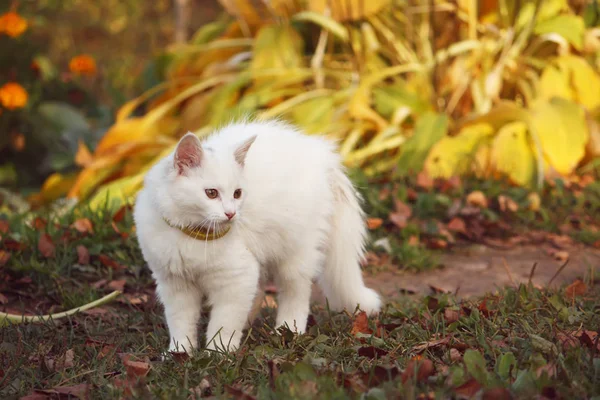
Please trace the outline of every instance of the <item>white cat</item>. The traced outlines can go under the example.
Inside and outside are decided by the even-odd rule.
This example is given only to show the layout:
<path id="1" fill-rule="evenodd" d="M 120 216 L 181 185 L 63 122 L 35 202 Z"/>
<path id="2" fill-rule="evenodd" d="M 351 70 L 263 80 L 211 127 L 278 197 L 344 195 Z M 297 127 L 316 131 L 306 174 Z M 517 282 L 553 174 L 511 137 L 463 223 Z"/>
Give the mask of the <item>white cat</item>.
<path id="1" fill-rule="evenodd" d="M 221 129 L 202 142 L 190 132 L 184 136 L 173 153 L 157 163 L 146 175 L 144 189 L 138 194 L 134 214 L 138 238 L 143 254 L 156 280 L 158 297 L 164 305 L 170 336 L 170 351 L 188 351 L 197 346 L 197 328 L 203 295 L 207 297 L 212 309 L 206 336 L 213 348 L 237 349 L 258 289 L 259 279 L 263 273 L 273 274 L 278 290 L 277 326 L 286 325 L 300 334 L 306 329 L 312 282 L 316 277 L 332 309 L 353 311 L 357 305 L 369 313 L 379 312 L 381 303 L 378 294 L 364 285 L 359 263 L 363 254 L 365 227 L 358 196 L 344 172 L 333 144 L 321 137 L 305 135 L 287 124 L 271 121 L 232 124 Z"/>

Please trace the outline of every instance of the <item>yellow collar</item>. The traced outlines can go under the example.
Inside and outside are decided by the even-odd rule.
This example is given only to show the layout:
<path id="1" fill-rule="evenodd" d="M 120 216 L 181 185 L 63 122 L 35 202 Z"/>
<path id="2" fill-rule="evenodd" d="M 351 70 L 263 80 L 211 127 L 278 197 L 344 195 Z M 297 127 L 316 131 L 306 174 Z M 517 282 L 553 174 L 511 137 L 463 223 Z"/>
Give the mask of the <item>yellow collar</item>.
<path id="1" fill-rule="evenodd" d="M 165 218 L 163 218 L 166 223 L 171 227 L 180 231 L 190 237 L 199 240 L 206 241 L 215 240 L 221 238 L 227 234 L 230 229 L 229 225 L 219 232 L 211 231 L 207 228 L 197 227 L 182 227 L 176 226 L 172 224 Z"/>

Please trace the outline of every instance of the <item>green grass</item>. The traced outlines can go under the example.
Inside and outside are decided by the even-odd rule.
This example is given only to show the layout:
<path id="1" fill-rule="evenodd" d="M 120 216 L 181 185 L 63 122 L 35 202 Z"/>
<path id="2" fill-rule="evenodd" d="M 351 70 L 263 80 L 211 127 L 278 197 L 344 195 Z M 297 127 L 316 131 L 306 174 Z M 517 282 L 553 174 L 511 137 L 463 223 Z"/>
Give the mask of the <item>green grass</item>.
<path id="1" fill-rule="evenodd" d="M 27 324 L 0 328 L 0 398 L 18 398 L 38 390 L 88 389 L 89 398 L 119 398 L 124 395 L 139 398 L 188 399 L 191 393 L 239 399 L 362 398 L 450 398 L 477 392 L 498 400 L 503 395 L 526 399 L 542 394 L 548 398 L 590 398 L 600 395 L 600 351 L 596 334 L 600 329 L 600 286 L 588 281 L 585 294 L 571 299 L 562 292 L 546 292 L 527 285 L 506 290 L 485 300 L 460 301 L 448 294 L 437 294 L 423 298 L 405 296 L 391 300 L 377 320 L 368 321 L 370 333 L 352 334 L 356 314 L 328 312 L 323 306 L 313 306 L 309 331 L 301 337 L 283 330 L 273 335 L 274 310 L 265 307 L 249 331 L 241 351 L 226 355 L 202 352 L 189 359 L 160 357 L 167 344 L 167 333 L 160 305 L 154 301 L 152 282 L 135 241 L 130 211 L 120 220 L 107 211 L 94 213 L 83 207 L 34 227 L 33 216 L 15 217 L 8 232 L 3 234 L 0 248 L 11 256 L 0 272 L 0 291 L 8 302 L 5 306 L 13 312 L 40 313 L 67 309 L 101 297 L 112 290 L 111 281 L 126 280 L 125 296 L 116 302 L 71 318 L 42 324 Z M 419 266 L 429 262 L 430 250 L 405 245 L 408 237 L 434 235 L 411 224 L 391 238 L 392 255 Z M 54 257 L 47 258 L 37 249 L 41 236 L 47 233 L 56 247 Z M 77 231 L 72 224 L 80 218 L 89 218 L 94 233 Z M 88 248 L 90 263 L 79 264 L 77 246 Z M 146 294 L 145 301 L 126 301 Z M 127 357 L 142 362 L 132 367 Z M 17 241 L 24 247 L 15 251 Z M 207 314 L 200 327 L 205 329 Z"/>

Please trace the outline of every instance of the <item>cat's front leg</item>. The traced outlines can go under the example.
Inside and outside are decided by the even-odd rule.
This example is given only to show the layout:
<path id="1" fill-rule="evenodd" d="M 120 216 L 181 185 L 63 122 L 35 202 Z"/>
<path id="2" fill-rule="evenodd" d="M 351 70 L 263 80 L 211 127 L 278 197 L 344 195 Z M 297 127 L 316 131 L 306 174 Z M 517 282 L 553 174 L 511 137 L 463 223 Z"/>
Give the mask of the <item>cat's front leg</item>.
<path id="1" fill-rule="evenodd" d="M 170 337 L 169 351 L 174 352 L 184 352 L 191 353 L 193 348 L 197 346 L 197 326 L 201 312 L 202 300 L 201 292 L 195 285 L 180 278 L 169 277 L 168 279 L 157 279 L 157 293 L 160 300 L 163 303 Z"/>
<path id="2" fill-rule="evenodd" d="M 238 266 L 234 265 L 223 274 L 219 274 L 218 282 L 207 288 L 209 301 L 212 305 L 211 313 L 206 335 L 207 348 L 220 351 L 233 351 L 239 347 L 242 337 L 242 332 L 247 322 L 258 290 L 259 272 L 259 263 L 251 257 L 243 257 L 244 261 L 236 260 L 235 264 L 243 263 Z"/>

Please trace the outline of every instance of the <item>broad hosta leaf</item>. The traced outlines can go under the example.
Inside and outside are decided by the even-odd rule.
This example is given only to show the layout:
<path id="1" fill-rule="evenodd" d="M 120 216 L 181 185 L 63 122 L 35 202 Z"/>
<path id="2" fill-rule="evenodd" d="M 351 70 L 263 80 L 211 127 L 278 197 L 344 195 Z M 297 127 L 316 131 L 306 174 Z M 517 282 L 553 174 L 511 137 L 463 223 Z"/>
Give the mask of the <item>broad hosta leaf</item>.
<path id="1" fill-rule="evenodd" d="M 273 25 L 262 26 L 256 37 L 250 71 L 258 71 L 266 69 L 279 68 L 297 68 L 302 66 L 303 62 L 303 52 L 304 44 L 301 36 L 289 25 Z"/>
<path id="2" fill-rule="evenodd" d="M 64 130 L 80 132 L 87 132 L 90 128 L 90 126 L 84 115 L 76 108 L 66 103 L 56 102 L 44 102 L 38 108 L 38 112 L 44 116 L 58 131 L 64 131 Z"/>
<path id="3" fill-rule="evenodd" d="M 540 102 L 534 105 L 531 111 L 531 120 L 539 139 L 545 157 L 553 168 L 562 175 L 568 175 L 573 171 L 583 157 L 589 137 L 584 111 L 581 106 L 567 100 L 557 98 L 547 102 Z"/>
<path id="4" fill-rule="evenodd" d="M 446 135 L 448 127 L 448 116 L 431 112 L 427 112 L 418 119 L 414 129 L 413 135 L 406 141 L 402 147 L 398 165 L 397 173 L 402 176 L 412 172 L 417 172 L 422 169 L 425 159 L 432 146 Z"/>
<path id="5" fill-rule="evenodd" d="M 576 101 L 582 104 L 590 110 L 600 106 L 600 76 L 586 60 L 581 57 L 570 55 L 565 55 L 556 60 L 559 67 L 568 73 L 569 81 L 573 89 Z"/>
<path id="6" fill-rule="evenodd" d="M 534 155 L 529 140 L 526 122 L 512 122 L 501 128 L 492 144 L 491 157 L 491 164 L 495 171 L 501 174 L 508 176 L 513 182 L 523 186 L 527 186 L 532 184 L 536 176 L 536 165 Z"/>
<path id="7" fill-rule="evenodd" d="M 550 64 L 543 70 L 540 78 L 537 96 L 540 99 L 550 100 L 554 97 L 558 97 L 570 100 L 574 100 L 574 93 L 570 85 L 569 72 L 554 65 Z"/>
<path id="8" fill-rule="evenodd" d="M 545 21 L 539 22 L 534 29 L 534 33 L 539 35 L 553 33 L 560 35 L 568 41 L 572 46 L 578 50 L 582 50 L 585 31 L 585 23 L 581 17 L 573 15 L 561 14 Z"/>
<path id="9" fill-rule="evenodd" d="M 374 102 L 375 110 L 386 118 L 390 118 L 399 107 L 409 107 L 413 113 L 418 114 L 431 109 L 429 102 L 413 92 L 400 85 L 377 87 L 373 89 Z"/>
<path id="10" fill-rule="evenodd" d="M 330 96 L 324 96 L 322 97 L 314 98 L 300 104 L 293 108 L 292 113 L 293 121 L 307 131 L 307 133 L 321 133 L 325 131 L 327 125 L 331 124 L 334 113 L 334 99 Z"/>
<path id="11" fill-rule="evenodd" d="M 493 132 L 492 126 L 484 123 L 464 127 L 456 136 L 450 137 L 444 137 L 433 146 L 425 162 L 425 169 L 431 177 L 440 177 L 447 178 L 467 172 L 469 168 L 474 162 L 474 154 L 482 140 L 490 137 Z"/>

